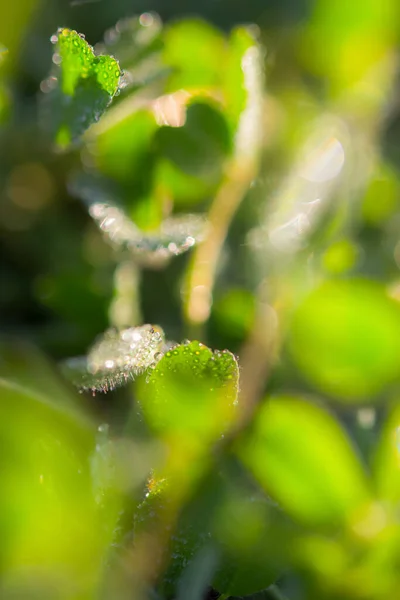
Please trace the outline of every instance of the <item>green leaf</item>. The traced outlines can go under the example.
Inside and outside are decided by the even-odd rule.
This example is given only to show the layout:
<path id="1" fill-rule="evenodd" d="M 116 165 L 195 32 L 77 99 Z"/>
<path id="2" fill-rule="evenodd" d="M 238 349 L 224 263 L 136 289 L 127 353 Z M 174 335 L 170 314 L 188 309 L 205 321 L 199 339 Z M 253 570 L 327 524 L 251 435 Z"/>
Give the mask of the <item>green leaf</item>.
<path id="1" fill-rule="evenodd" d="M 159 152 L 185 173 L 194 176 L 200 176 L 216 181 L 221 175 L 224 161 L 232 150 L 232 141 L 226 119 L 220 110 L 215 106 L 205 101 L 196 100 L 188 106 L 186 121 L 182 127 L 162 127 L 156 134 L 156 142 Z"/>
<path id="2" fill-rule="evenodd" d="M 0 365 L 0 429 L 2 488 L 0 500 L 0 533 L 2 541 L 0 552 L 2 568 L 2 597 L 14 597 L 16 581 L 19 597 L 40 597 L 47 600 L 54 598 L 90 597 L 94 594 L 103 565 L 104 553 L 110 540 L 114 522 L 107 510 L 102 511 L 96 502 L 93 493 L 90 461 L 95 444 L 95 426 L 62 384 L 37 351 L 33 352 L 20 345 L 9 343 L 1 348 Z"/>
<path id="3" fill-rule="evenodd" d="M 380 438 L 377 442 L 373 459 L 373 469 L 375 485 L 378 498 L 384 500 L 388 500 L 397 506 L 400 499 L 400 406 L 397 401 L 391 408 L 382 429 Z"/>
<path id="4" fill-rule="evenodd" d="M 150 372 L 146 383 L 142 382 L 137 393 L 144 414 L 149 424 L 159 435 L 169 438 L 176 435 L 185 440 L 191 439 L 195 444 L 214 440 L 225 432 L 235 417 L 239 375 L 237 361 L 229 351 L 213 351 L 196 341 L 179 345 L 168 351 Z"/>
<path id="5" fill-rule="evenodd" d="M 165 64 L 173 69 L 168 84 L 168 90 L 173 91 L 180 89 L 194 90 L 217 87 L 223 78 L 223 71 L 220 67 L 225 63 L 226 55 L 226 42 L 222 33 L 207 23 L 198 19 L 183 20 L 170 26 L 165 31 L 163 57 Z"/>
<path id="6" fill-rule="evenodd" d="M 333 526 L 347 521 L 352 515 L 369 497 L 368 485 L 362 469 L 345 434 L 334 419 L 320 407 L 299 398 L 282 396 L 269 399 L 262 408 L 254 425 L 254 429 L 243 442 L 239 443 L 238 452 L 243 461 L 263 487 L 292 517 L 309 525 L 320 525 Z"/>
<path id="7" fill-rule="evenodd" d="M 112 56 L 96 56 L 92 48 L 81 35 L 71 29 L 61 28 L 51 40 L 58 45 L 53 61 L 60 65 L 57 73 L 60 84 L 47 94 L 47 110 L 43 115 L 43 119 L 60 146 L 66 146 L 72 141 L 76 140 L 90 125 L 98 120 L 105 110 L 118 90 L 121 72 L 117 61 Z"/>
<path id="8" fill-rule="evenodd" d="M 177 165 L 166 158 L 159 157 L 156 164 L 154 177 L 155 181 L 155 185 L 162 194 L 168 198 L 172 198 L 174 203 L 174 208 L 187 209 L 191 206 L 202 203 L 209 200 L 215 192 L 218 183 L 208 181 L 200 176 L 191 175 L 182 171 Z"/>
<path id="9" fill-rule="evenodd" d="M 151 178 L 151 165 L 149 165 L 153 136 L 158 127 L 154 115 L 147 109 L 128 114 L 103 128 L 103 120 L 98 126 L 94 128 L 87 145 L 95 166 L 105 175 L 123 183 L 130 182 L 143 176 Z"/>
<path id="10" fill-rule="evenodd" d="M 63 92 L 68 95 L 73 96 L 80 80 L 93 78 L 97 82 L 99 87 L 105 91 L 110 97 L 114 96 L 118 89 L 119 79 L 121 74 L 118 63 L 112 56 L 95 56 L 93 49 L 86 41 L 82 35 L 80 35 L 75 31 L 64 28 L 58 31 L 57 39 L 58 45 L 58 50 L 61 60 L 61 83 Z"/>
<path id="11" fill-rule="evenodd" d="M 276 512 L 271 510 L 271 505 L 266 499 L 248 491 L 243 494 L 243 489 L 231 489 L 221 504 L 214 520 L 215 536 L 220 545 L 220 561 L 213 580 L 213 587 L 225 594 L 244 595 L 264 589 L 277 579 L 280 573 L 277 557 L 287 542 L 281 530 L 277 531 L 274 527 L 279 518 Z"/>
<path id="12" fill-rule="evenodd" d="M 397 303 L 386 295 L 384 288 L 377 283 L 365 280 L 326 282 L 307 296 L 295 311 L 291 322 L 289 334 L 290 349 L 299 368 L 308 380 L 318 388 L 348 402 L 364 402 L 369 396 L 379 392 L 398 377 L 400 362 L 400 309 Z"/>

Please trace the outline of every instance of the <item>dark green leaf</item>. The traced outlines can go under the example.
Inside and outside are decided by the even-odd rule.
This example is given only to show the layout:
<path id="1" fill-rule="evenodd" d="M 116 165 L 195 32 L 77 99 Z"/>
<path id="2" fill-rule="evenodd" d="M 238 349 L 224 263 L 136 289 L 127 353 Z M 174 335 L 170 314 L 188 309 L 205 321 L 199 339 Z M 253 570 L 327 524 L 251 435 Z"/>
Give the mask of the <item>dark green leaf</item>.
<path id="1" fill-rule="evenodd" d="M 181 127 L 161 127 L 156 136 L 156 141 L 160 153 L 187 174 L 194 176 L 200 176 L 214 180 L 221 175 L 224 161 L 230 153 L 232 146 L 232 141 L 226 119 L 217 107 L 206 102 L 198 100 L 189 105 L 185 124 Z"/>

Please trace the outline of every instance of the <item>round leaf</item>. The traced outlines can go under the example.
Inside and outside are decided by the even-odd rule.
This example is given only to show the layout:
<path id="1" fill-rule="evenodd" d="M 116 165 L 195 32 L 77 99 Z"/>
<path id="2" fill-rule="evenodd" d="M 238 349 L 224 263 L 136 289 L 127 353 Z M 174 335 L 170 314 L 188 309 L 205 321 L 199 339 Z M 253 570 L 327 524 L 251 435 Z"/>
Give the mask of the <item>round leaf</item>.
<path id="1" fill-rule="evenodd" d="M 361 467 L 344 433 L 334 419 L 326 412 L 316 405 L 297 398 L 287 397 L 275 397 L 267 402 L 262 408 L 255 423 L 253 433 L 239 445 L 238 451 L 243 461 L 268 493 L 294 518 L 310 525 L 332 525 L 346 521 L 357 507 L 368 499 L 367 483 Z"/>
<path id="2" fill-rule="evenodd" d="M 139 396 L 145 416 L 154 430 L 168 437 L 173 433 L 185 439 L 191 438 L 201 440 L 214 439 L 225 430 L 234 417 L 238 386 L 238 367 L 235 357 L 228 351 L 212 351 L 201 343 L 195 341 L 177 346 L 167 352 L 157 364 L 145 383 L 139 390 Z"/>
<path id="3" fill-rule="evenodd" d="M 310 294 L 295 311 L 290 330 L 290 349 L 299 368 L 308 380 L 320 389 L 348 401 L 364 401 L 367 396 L 377 393 L 398 376 L 400 364 L 400 310 L 396 302 L 390 299 L 379 284 L 364 280 L 356 281 L 335 281 L 327 282 Z"/>

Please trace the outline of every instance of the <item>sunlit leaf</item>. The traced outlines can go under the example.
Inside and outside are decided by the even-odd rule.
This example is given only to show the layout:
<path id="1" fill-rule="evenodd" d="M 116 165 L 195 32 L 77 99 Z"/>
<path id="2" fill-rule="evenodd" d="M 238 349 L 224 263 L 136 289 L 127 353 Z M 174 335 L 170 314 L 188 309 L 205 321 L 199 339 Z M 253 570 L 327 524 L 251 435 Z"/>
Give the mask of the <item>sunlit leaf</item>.
<path id="1" fill-rule="evenodd" d="M 345 522 L 358 507 L 368 500 L 369 494 L 366 478 L 348 439 L 333 417 L 316 405 L 294 397 L 276 397 L 266 401 L 254 425 L 254 430 L 245 441 L 239 445 L 238 452 L 244 462 L 264 488 L 292 517 L 310 525 L 323 525 L 332 526 Z"/>
<path id="2" fill-rule="evenodd" d="M 328 392 L 347 401 L 364 401 L 370 395 L 375 394 L 398 377 L 400 362 L 400 309 L 397 303 L 386 295 L 385 291 L 379 284 L 364 280 L 334 281 L 325 283 L 307 296 L 295 311 L 290 326 L 290 348 L 298 366 L 310 382 L 323 391 Z"/>
<path id="3" fill-rule="evenodd" d="M 400 498 L 400 406 L 397 400 L 390 409 L 386 420 L 383 425 L 380 438 L 377 442 L 375 450 L 373 464 L 374 478 L 378 497 L 383 500 L 388 500 L 397 505 Z"/>
<path id="4" fill-rule="evenodd" d="M 29 26 L 29 22 L 38 7 L 38 0 L 21 0 L 20 2 L 10 3 L 1 7 L 0 34 L 0 46 L 7 49 L 7 60 L 4 65 L 4 70 L 12 72 L 19 58 L 24 37 L 26 34 L 26 30 Z M 0 57 L 0 65 L 1 63 L 1 55 Z"/>
<path id="5" fill-rule="evenodd" d="M 91 46 L 75 31 L 61 27 L 52 39 L 57 46 L 53 61 L 59 68 L 52 77 L 53 84 L 47 86 L 47 95 L 43 117 L 44 123 L 51 131 L 59 145 L 66 146 L 84 132 L 90 125 L 98 120 L 112 100 L 118 89 L 121 72 L 117 61 L 110 56 L 96 56 Z"/>
<path id="6" fill-rule="evenodd" d="M 163 345 L 163 335 L 159 328 L 155 328 L 150 325 L 145 325 L 138 327 L 134 327 L 118 331 L 110 328 L 89 350 L 87 358 L 72 358 L 65 362 L 63 368 L 66 375 L 79 389 L 106 392 L 125 383 L 130 379 L 142 373 L 161 357 L 161 352 Z"/>
<path id="7" fill-rule="evenodd" d="M 381 63 L 385 57 L 392 49 L 397 31 L 398 7 L 396 0 L 385 0 L 381 3 L 374 0 L 366 0 L 361 15 L 356 5 L 342 0 L 332 3 L 322 0 L 315 3 L 312 17 L 306 27 L 305 35 L 300 38 L 301 42 L 300 52 L 304 56 L 307 67 L 314 73 L 328 78 L 335 92 L 342 91 L 345 87 L 353 85 L 368 75 L 369 71 Z"/>
<path id="8" fill-rule="evenodd" d="M 222 33 L 204 21 L 192 19 L 174 23 L 165 30 L 164 40 L 165 46 L 163 53 L 164 63 L 173 69 L 168 86 L 171 91 L 179 89 L 194 89 L 215 87 L 221 82 L 223 75 L 220 69 L 226 58 L 226 44 Z"/>
<path id="9" fill-rule="evenodd" d="M 238 367 L 235 357 L 228 351 L 213 351 L 200 343 L 195 341 L 176 346 L 167 352 L 150 372 L 146 383 L 140 386 L 139 397 L 145 417 L 152 428 L 162 436 L 169 438 L 172 434 L 186 438 L 193 438 L 194 443 L 215 439 L 227 429 L 234 418 L 238 389 Z"/>
<path id="10" fill-rule="evenodd" d="M 10 345 L 1 352 L 0 369 L 1 400 L 0 405 L 1 423 L 0 427 L 2 487 L 0 503 L 0 526 L 2 541 L 0 552 L 2 567 L 2 594 L 12 598 L 16 592 L 25 597 L 55 598 L 91 597 L 95 592 L 102 570 L 104 553 L 111 538 L 112 527 L 107 510 L 101 511 L 95 500 L 92 488 L 90 460 L 95 444 L 95 428 L 85 411 L 74 402 L 43 360 L 17 346 L 11 350 Z M 23 365 L 30 355 L 35 365 L 35 370 L 29 368 L 29 362 Z M 51 381 L 46 392 L 46 371 Z"/>

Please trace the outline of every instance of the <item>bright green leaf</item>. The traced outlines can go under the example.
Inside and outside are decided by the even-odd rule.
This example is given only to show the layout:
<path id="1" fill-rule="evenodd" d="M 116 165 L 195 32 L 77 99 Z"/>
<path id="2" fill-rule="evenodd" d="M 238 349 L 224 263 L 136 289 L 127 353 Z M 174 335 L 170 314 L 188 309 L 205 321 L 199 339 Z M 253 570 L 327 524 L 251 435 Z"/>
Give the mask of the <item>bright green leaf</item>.
<path id="1" fill-rule="evenodd" d="M 179 22 L 172 25 L 165 30 L 164 41 L 165 47 L 163 53 L 163 57 L 165 64 L 173 69 L 168 85 L 169 90 L 174 91 L 181 89 L 196 90 L 215 87 L 219 85 L 223 77 L 221 67 L 225 62 L 227 50 L 226 43 L 222 34 L 206 22 L 194 19 Z"/>
<path id="2" fill-rule="evenodd" d="M 150 426 L 162 436 L 168 438 L 173 434 L 187 440 L 192 438 L 194 442 L 213 441 L 226 430 L 235 417 L 238 388 L 238 367 L 235 357 L 228 351 L 213 351 L 196 341 L 179 345 L 168 351 L 150 373 L 146 383 L 142 382 L 138 395 L 144 414 Z"/>
<path id="3" fill-rule="evenodd" d="M 119 78 L 121 74 L 119 66 L 116 60 L 110 56 L 95 56 L 92 47 L 88 44 L 84 38 L 75 31 L 64 28 L 59 30 L 57 38 L 59 55 L 61 59 L 61 71 L 62 89 L 65 94 L 73 96 L 80 80 L 92 78 L 97 81 L 99 87 L 105 91 L 110 97 L 114 96 L 118 89 Z"/>
<path id="4" fill-rule="evenodd" d="M 105 110 L 118 90 L 121 72 L 117 61 L 112 56 L 96 56 L 91 46 L 75 31 L 64 28 L 58 30 L 57 36 L 53 36 L 52 41 L 57 44 L 57 51 L 55 55 L 55 62 L 59 65 L 58 77 L 61 83 L 49 92 L 47 100 L 44 104 L 43 120 L 61 146 L 66 146 L 84 132 L 90 125 L 98 120 Z"/>
<path id="5" fill-rule="evenodd" d="M 375 394 L 398 377 L 400 362 L 400 309 L 397 303 L 386 295 L 385 291 L 379 284 L 364 280 L 327 282 L 309 294 L 295 311 L 290 326 L 290 348 L 298 366 L 307 379 L 318 388 L 348 401 L 365 401 L 366 397 Z"/>
<path id="6" fill-rule="evenodd" d="M 20 597 L 39 597 L 50 600 L 55 597 L 62 599 L 90 597 L 94 594 L 102 571 L 104 553 L 111 537 L 113 523 L 107 510 L 102 510 L 94 498 L 90 463 L 95 444 L 95 426 L 71 398 L 52 370 L 36 352 L 32 354 L 19 345 L 8 344 L 1 349 L 0 370 L 0 427 L 2 490 L 0 501 L 0 531 L 2 542 L 0 552 L 2 568 L 2 596 L 13 598 L 13 586 L 17 580 Z"/>
<path id="7" fill-rule="evenodd" d="M 348 440 L 336 421 L 326 412 L 316 405 L 294 397 L 283 397 L 268 399 L 262 408 L 255 423 L 253 432 L 238 447 L 239 454 L 245 464 L 264 488 L 293 518 L 310 525 L 322 525 L 333 526 L 348 519 L 369 497 L 368 487 L 365 476 Z"/>
<path id="8" fill-rule="evenodd" d="M 394 505 L 398 505 L 400 497 L 400 406 L 397 401 L 391 409 L 388 416 L 382 428 L 381 437 L 376 446 L 373 464 L 374 479 L 376 484 L 377 494 L 380 499 L 392 501 Z"/>

